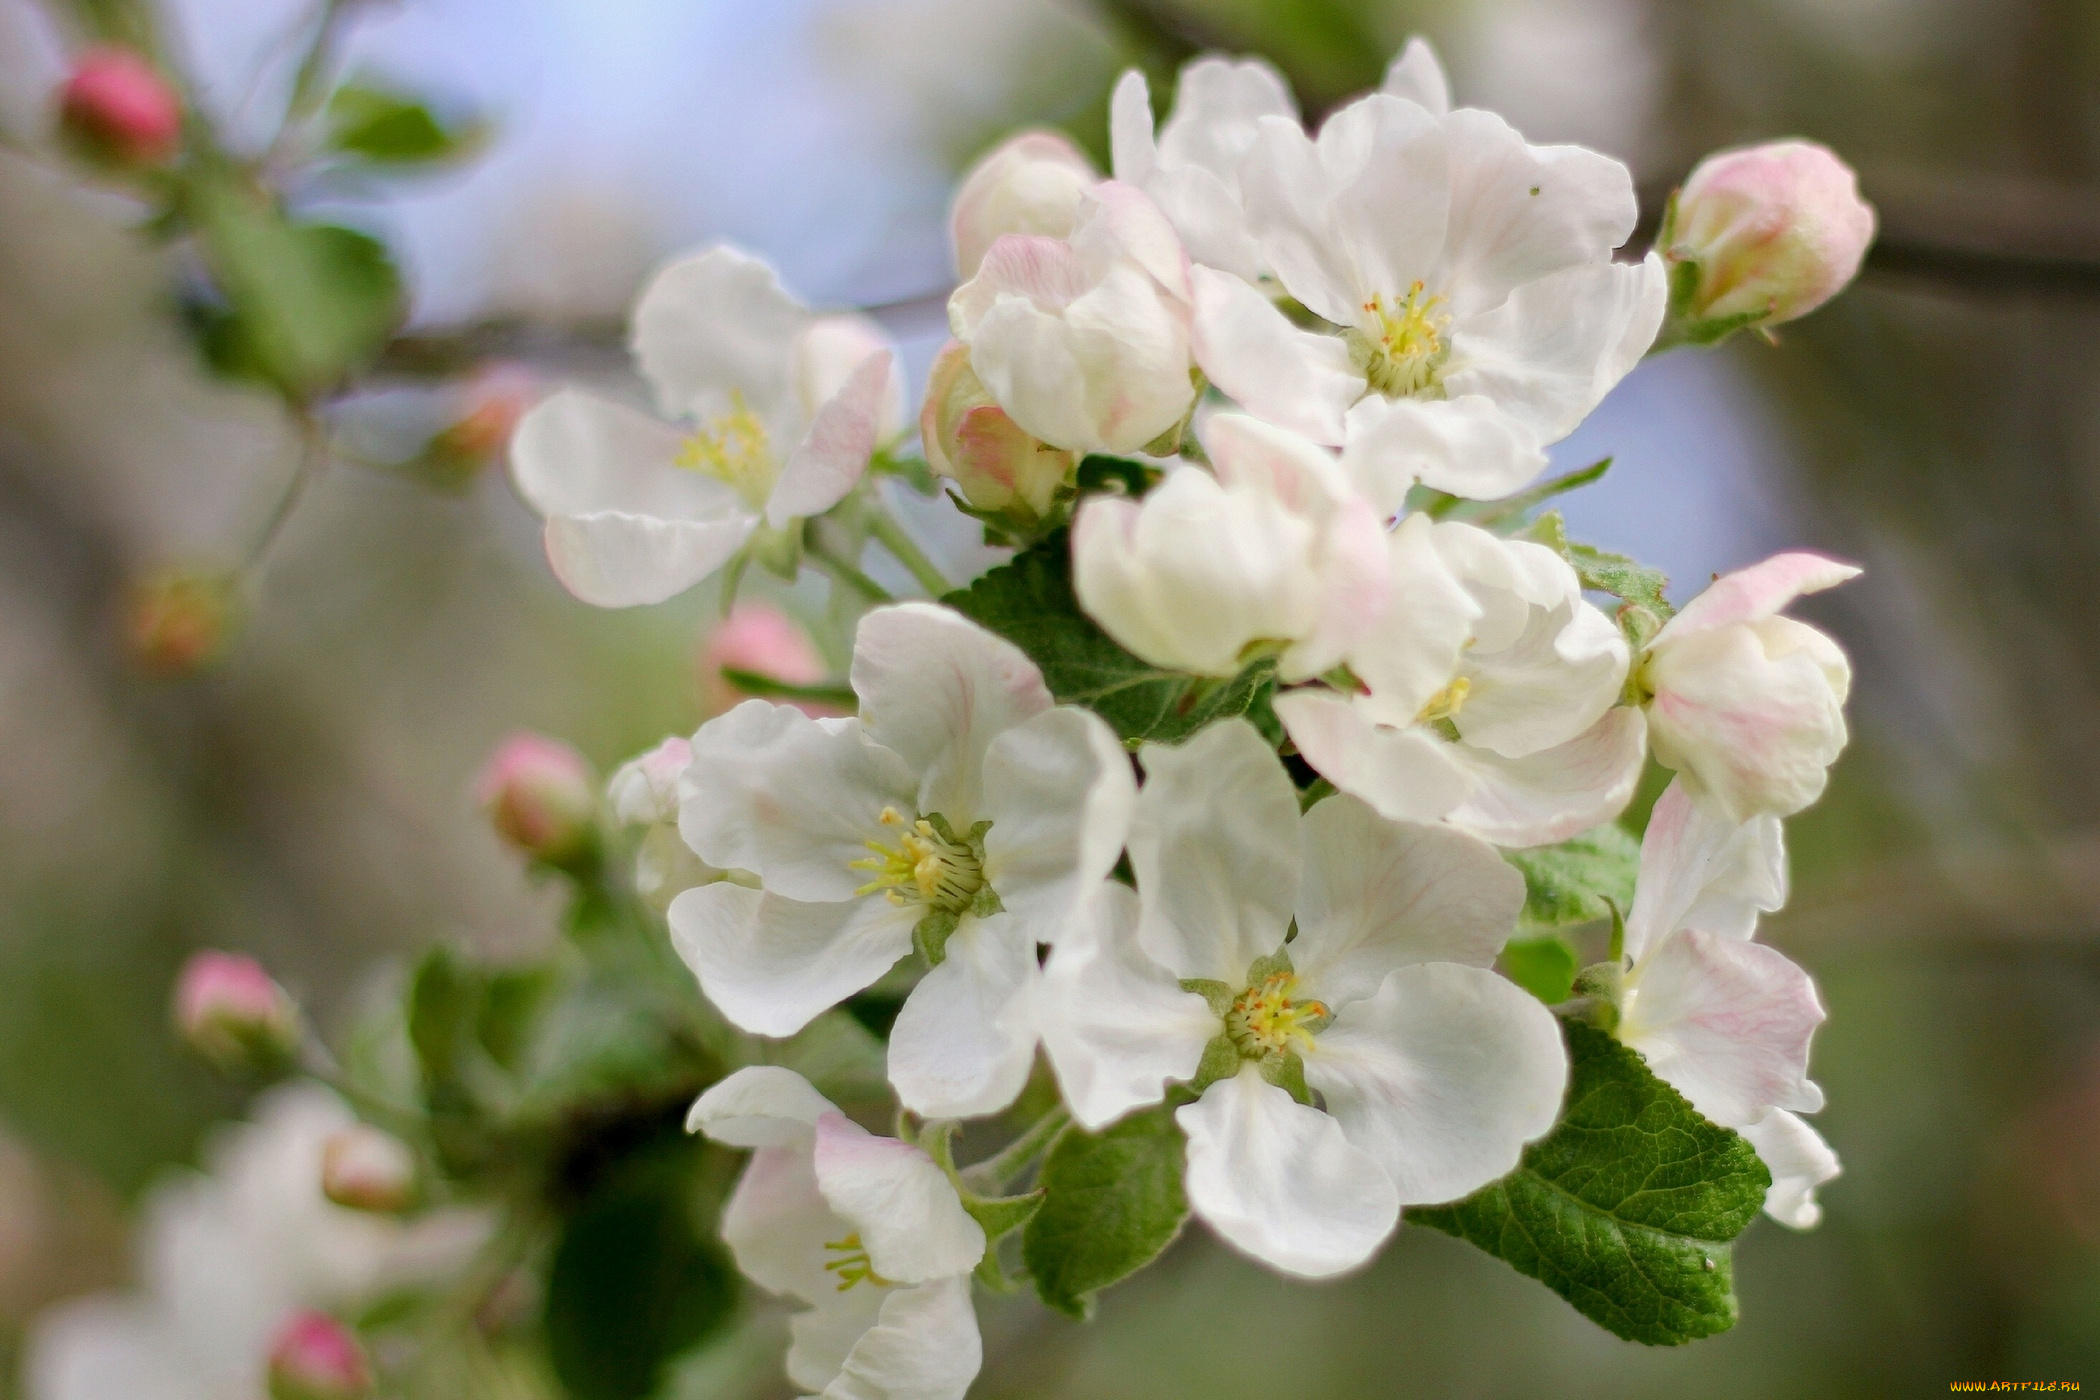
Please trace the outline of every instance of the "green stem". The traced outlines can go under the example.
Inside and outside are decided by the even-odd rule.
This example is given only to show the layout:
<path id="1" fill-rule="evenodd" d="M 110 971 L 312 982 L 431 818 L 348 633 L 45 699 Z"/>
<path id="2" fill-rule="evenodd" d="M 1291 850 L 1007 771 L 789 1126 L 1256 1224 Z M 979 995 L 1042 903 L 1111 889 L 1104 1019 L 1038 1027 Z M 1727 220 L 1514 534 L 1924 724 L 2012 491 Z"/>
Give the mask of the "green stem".
<path id="1" fill-rule="evenodd" d="M 409 1106 L 395 1103 L 360 1086 L 345 1073 L 323 1043 L 309 1031 L 301 1047 L 300 1072 L 332 1089 L 349 1102 L 359 1115 L 403 1137 L 419 1137 L 427 1130 L 427 1119 L 422 1112 Z"/>
<path id="2" fill-rule="evenodd" d="M 299 457 L 292 476 L 250 550 L 246 567 L 251 572 L 260 565 L 307 489 L 325 467 L 329 454 L 325 428 L 304 405 L 294 405 L 293 411 L 301 439 Z"/>
<path id="3" fill-rule="evenodd" d="M 850 562 L 840 557 L 827 548 L 812 546 L 807 553 L 808 558 L 837 581 L 851 587 L 872 603 L 885 603 L 895 601 L 892 594 Z"/>
<path id="4" fill-rule="evenodd" d="M 962 1174 L 966 1183 L 988 1195 L 1001 1193 L 1010 1181 L 1035 1162 L 1052 1141 L 1071 1121 L 1070 1111 L 1061 1103 L 1046 1113 L 994 1157 L 965 1169 Z"/>
<path id="5" fill-rule="evenodd" d="M 867 520 L 869 531 L 913 576 L 931 597 L 938 598 L 952 590 L 952 584 L 879 500 L 871 500 Z"/>

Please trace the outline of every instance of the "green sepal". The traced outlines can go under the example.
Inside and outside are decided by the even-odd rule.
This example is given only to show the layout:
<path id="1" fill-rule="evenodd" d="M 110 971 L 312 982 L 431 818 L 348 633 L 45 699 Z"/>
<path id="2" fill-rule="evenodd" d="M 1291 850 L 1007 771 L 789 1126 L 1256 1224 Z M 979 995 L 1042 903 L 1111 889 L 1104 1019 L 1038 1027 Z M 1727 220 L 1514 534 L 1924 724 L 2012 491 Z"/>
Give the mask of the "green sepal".
<path id="1" fill-rule="evenodd" d="M 1253 987 L 1273 976 L 1293 974 L 1295 970 L 1287 948 L 1279 948 L 1275 953 L 1255 960 L 1250 966 L 1247 975 L 1247 986 Z"/>
<path id="2" fill-rule="evenodd" d="M 1548 500 L 1599 480 L 1607 473 L 1614 460 L 1607 457 L 1587 466 L 1571 471 L 1504 498 L 1488 502 L 1465 502 L 1449 510 L 1445 517 L 1507 534 L 1522 524 L 1527 513 Z"/>
<path id="3" fill-rule="evenodd" d="M 1194 1077 L 1187 1086 L 1191 1093 L 1199 1094 L 1212 1084 L 1235 1076 L 1245 1061 L 1238 1047 L 1227 1034 L 1221 1033 L 1206 1044 Z"/>
<path id="4" fill-rule="evenodd" d="M 743 553 L 753 562 L 783 580 L 792 582 L 799 576 L 805 547 L 804 529 L 793 525 L 777 529 L 760 521 L 745 546 Z"/>
<path id="5" fill-rule="evenodd" d="M 1295 1053 L 1287 1051 L 1280 1054 L 1266 1056 L 1257 1062 L 1258 1070 L 1265 1081 L 1288 1092 L 1298 1103 L 1312 1106 L 1312 1094 L 1306 1081 L 1303 1060 Z"/>
<path id="6" fill-rule="evenodd" d="M 985 1232 L 988 1256 L 1004 1236 L 1024 1227 L 1042 1207 L 1046 1194 L 1045 1188 L 1039 1188 L 1020 1196 L 985 1198 L 963 1190 L 960 1195 L 963 1206 Z"/>
<path id="7" fill-rule="evenodd" d="M 960 914 L 952 910 L 932 909 L 924 916 L 913 929 L 913 947 L 930 967 L 938 967 L 945 959 L 945 945 L 959 924 Z"/>
<path id="8" fill-rule="evenodd" d="M 1196 993 L 1204 998 L 1212 1013 L 1222 1018 L 1229 1012 L 1237 996 L 1237 991 L 1224 981 L 1211 979 L 1181 979 L 1179 986 L 1185 991 Z"/>
<path id="9" fill-rule="evenodd" d="M 1577 956 L 1564 940 L 1554 934 L 1536 938 L 1511 940 L 1502 950 L 1498 963 L 1503 974 L 1550 1007 L 1565 1002 L 1572 994 L 1578 967 Z"/>

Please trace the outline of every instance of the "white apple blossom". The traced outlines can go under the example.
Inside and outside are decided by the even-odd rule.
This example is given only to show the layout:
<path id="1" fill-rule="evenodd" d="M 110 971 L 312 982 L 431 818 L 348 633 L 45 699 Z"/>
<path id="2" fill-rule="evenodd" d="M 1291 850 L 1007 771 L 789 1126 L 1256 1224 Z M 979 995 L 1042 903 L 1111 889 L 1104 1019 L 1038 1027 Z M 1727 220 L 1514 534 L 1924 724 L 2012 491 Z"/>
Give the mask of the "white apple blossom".
<path id="1" fill-rule="evenodd" d="M 1262 117 L 1298 122 L 1298 107 L 1285 79 L 1268 62 L 1205 56 L 1184 65 L 1175 84 L 1175 109 L 1155 133 L 1148 85 L 1141 71 L 1130 69 L 1118 81 L 1111 102 L 1111 143 L 1115 179 L 1143 190 L 1172 221 L 1194 262 L 1256 282 L 1267 270 L 1261 249 L 1247 233 L 1240 195 L 1238 166 L 1255 139 Z"/>
<path id="2" fill-rule="evenodd" d="M 659 602 L 697 584 L 734 556 L 762 525 L 777 531 L 831 508 L 861 479 L 874 447 L 901 432 L 906 415 L 893 350 L 875 324 L 859 316 L 816 317 L 782 289 L 771 267 L 731 247 L 716 246 L 667 266 L 646 287 L 633 313 L 632 348 L 663 418 L 573 389 L 555 393 L 524 416 L 511 442 L 511 469 L 519 494 L 544 518 L 547 555 L 557 577 L 580 599 L 607 608 Z"/>
<path id="3" fill-rule="evenodd" d="M 691 761 L 691 741 L 674 735 L 618 768 L 606 785 L 606 802 L 614 819 L 622 825 L 643 827 L 643 834 L 635 852 L 633 881 L 636 892 L 662 910 L 682 891 L 721 879 L 725 873 L 701 860 L 685 842 L 678 829 L 679 783 Z"/>
<path id="4" fill-rule="evenodd" d="M 1739 1129 L 1771 1172 L 1773 1180 L 1766 1194 L 1764 1209 L 1774 1220 L 1797 1230 L 1811 1229 L 1821 1222 L 1822 1209 L 1815 1197 L 1816 1188 L 1842 1174 L 1839 1159 L 1822 1137 L 1796 1114 L 1775 1108 L 1763 1118 Z"/>
<path id="5" fill-rule="evenodd" d="M 1025 432 L 1057 449 L 1127 453 L 1139 450 L 1182 422 L 1195 400 L 1188 330 L 1188 261 L 1170 223 L 1145 195 L 1131 186 L 1108 180 L 1086 191 L 1070 238 L 1008 233 L 991 244 L 976 273 L 949 300 L 952 334 L 969 348 L 970 366 L 987 391 Z"/>
<path id="6" fill-rule="evenodd" d="M 1352 695 L 1310 686 L 1278 694 L 1274 708 L 1301 754 L 1322 776 L 1394 820 L 1447 821 L 1501 845 L 1526 846 L 1557 842 L 1615 816 L 1634 791 L 1645 752 L 1640 712 L 1617 705 L 1628 666 L 1628 647 L 1616 625 L 1586 600 L 1571 566 L 1546 547 L 1417 514 L 1406 518 L 1390 538 L 1391 605 L 1370 636 L 1350 650 L 1345 660 L 1364 689 Z"/>
<path id="7" fill-rule="evenodd" d="M 888 1072 L 905 1106 L 928 1116 L 969 1116 L 1005 1107 L 1026 1080 L 1035 1035 L 1007 1014 L 1037 975 L 1037 944 L 1057 941 L 1080 897 L 1111 870 L 1123 846 L 1135 786 L 1128 759 L 1112 730 L 1093 713 L 1054 705 L 1035 665 L 1010 644 L 936 604 L 909 603 L 872 611 L 859 624 L 851 673 L 859 717 L 814 720 L 793 708 L 751 700 L 700 729 L 682 786 L 681 831 L 710 865 L 755 873 L 762 889 L 724 882 L 682 893 L 668 911 L 675 942 L 711 1000 L 741 1028 L 781 1037 L 880 978 L 917 944 L 935 963 L 911 993 L 891 1032 Z"/>
<path id="8" fill-rule="evenodd" d="M 24 1374 L 27 1400 L 241 1400 L 262 1394 L 271 1340 L 286 1319 L 306 1308 L 341 1309 L 371 1301 L 386 1290 L 440 1278 L 464 1265 L 486 1234 L 487 1222 L 480 1214 L 452 1210 L 404 1223 L 333 1204 L 323 1194 L 325 1145 L 358 1121 L 333 1093 L 308 1082 L 274 1089 L 255 1106 L 253 1121 L 226 1129 L 206 1149 L 206 1174 L 187 1174 L 156 1189 L 146 1202 L 139 1246 L 139 1288 L 70 1301 L 42 1314 L 31 1330 Z"/>
<path id="9" fill-rule="evenodd" d="M 1065 137 L 1052 131 L 1032 130 L 1016 134 L 982 157 L 961 180 L 950 208 L 950 233 L 958 273 L 964 281 L 974 276 L 993 241 L 1012 232 L 1066 238 L 1072 233 L 1084 194 L 1101 179 L 1086 156 Z"/>
<path id="10" fill-rule="evenodd" d="M 1330 452 L 1242 413 L 1211 416 L 1203 432 L 1213 470 L 1189 466 L 1175 470 L 1141 502 L 1103 494 L 1085 501 L 1072 532 L 1073 584 L 1082 606 L 1119 644 L 1155 665 L 1216 677 L 1234 677 L 1263 649 L 1278 652 L 1280 675 L 1299 680 L 1330 668 L 1367 635 L 1388 605 L 1387 544 L 1378 514 L 1351 490 Z"/>
<path id="11" fill-rule="evenodd" d="M 1811 1036 L 1825 1014 L 1810 976 L 1779 951 L 1752 941 L 1759 912 L 1781 908 L 1787 893 L 1786 859 L 1780 819 L 1764 814 L 1743 823 L 1731 823 L 1694 802 L 1679 778 L 1658 799 L 1643 841 L 1635 900 L 1626 922 L 1624 952 L 1630 963 L 1624 975 L 1615 1034 L 1710 1121 L 1742 1130 L 1763 1155 L 1763 1140 L 1774 1145 L 1772 1213 L 1787 1224 L 1814 1223 L 1813 1187 L 1837 1173 L 1835 1160 L 1824 1147 L 1828 1171 L 1803 1141 L 1821 1141 L 1795 1117 L 1792 1126 L 1765 1123 L 1770 1116 L 1818 1112 L 1825 1096 L 1807 1076 Z"/>
<path id="12" fill-rule="evenodd" d="M 1161 1095 L 1166 1081 L 1216 1076 L 1176 1117 L 1188 1138 L 1187 1189 L 1193 1209 L 1230 1243 L 1283 1271 L 1313 1278 L 1337 1274 L 1366 1261 L 1396 1225 L 1402 1205 L 1456 1200 L 1515 1167 L 1523 1146 L 1552 1127 L 1568 1068 L 1559 1028 L 1543 1005 L 1487 969 L 1512 930 L 1524 882 L 1487 844 L 1448 828 L 1388 822 L 1351 797 L 1330 797 L 1300 817 L 1297 793 L 1272 749 L 1244 719 L 1215 723 L 1175 749 L 1150 744 L 1129 847 L 1139 894 L 1111 886 L 1088 905 L 1094 919 L 1054 948 L 1038 996 L 1045 1045 L 1078 1120 L 1096 1126 Z"/>
<path id="13" fill-rule="evenodd" d="M 1387 91 L 1364 96 L 1330 117 L 1314 139 L 1291 117 L 1265 116 L 1236 171 L 1247 231 L 1282 288 L 1332 330 L 1302 329 L 1243 276 L 1199 264 L 1192 272 L 1196 358 L 1213 383 L 1253 413 L 1323 443 L 1350 447 L 1345 459 L 1366 495 L 1391 515 L 1415 482 L 1478 499 L 1509 494 L 1545 468 L 1544 448 L 1569 433 L 1645 353 L 1658 331 L 1668 291 L 1660 258 L 1625 266 L 1611 261 L 1638 218 L 1631 176 L 1620 162 L 1577 147 L 1529 145 L 1498 116 L 1475 110 L 1444 111 L 1443 80 L 1426 46 L 1412 45 L 1397 63 Z"/>
<path id="14" fill-rule="evenodd" d="M 986 1237 L 939 1166 L 921 1148 L 893 1139 L 874 1136 L 844 1116 L 800 1075 L 779 1067 L 754 1065 L 714 1085 L 694 1105 L 686 1126 L 719 1142 L 754 1151 L 722 1215 L 722 1235 L 744 1273 L 765 1289 L 811 1306 L 793 1315 L 785 1369 L 800 1392 L 838 1400 L 961 1400 L 982 1363 L 981 1341 L 971 1303 L 969 1276 L 986 1250 Z"/>
<path id="15" fill-rule="evenodd" d="M 1678 772 L 1690 794 L 1733 822 L 1762 814 L 1789 816 L 1817 800 L 1848 737 L 1843 708 L 1850 686 L 1850 665 L 1842 650 L 1823 632 L 1779 613 L 1799 596 L 1827 589 L 1860 575 L 1860 568 L 1794 551 L 1719 578 L 1665 625 L 1646 648 L 1634 678 L 1645 705 L 1657 760 Z"/>

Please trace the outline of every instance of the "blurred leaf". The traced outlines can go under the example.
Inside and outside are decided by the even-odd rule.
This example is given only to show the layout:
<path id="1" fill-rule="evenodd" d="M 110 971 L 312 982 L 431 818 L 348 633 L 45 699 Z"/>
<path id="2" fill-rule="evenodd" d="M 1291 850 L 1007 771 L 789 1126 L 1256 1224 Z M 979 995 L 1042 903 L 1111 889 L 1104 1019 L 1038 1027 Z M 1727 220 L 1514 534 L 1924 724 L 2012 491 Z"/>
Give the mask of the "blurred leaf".
<path id="1" fill-rule="evenodd" d="M 857 707 L 857 697 L 850 686 L 842 684 L 803 684 L 786 681 L 754 671 L 725 666 L 720 668 L 720 675 L 727 684 L 749 697 L 773 699 L 787 701 L 806 701 L 829 705 L 849 711 Z"/>
<path id="2" fill-rule="evenodd" d="M 850 1007 L 823 1013 L 797 1034 L 771 1046 L 768 1062 L 795 1070 L 832 1101 L 878 1101 L 889 1097 L 885 1044 L 851 1011 Z"/>
<path id="3" fill-rule="evenodd" d="M 1273 662 L 1258 662 L 1229 682 L 1155 668 L 1124 650 L 1081 611 L 1071 588 L 1068 537 L 1062 530 L 940 600 L 1017 645 L 1037 663 L 1052 694 L 1060 701 L 1095 710 L 1132 746 L 1141 741 L 1178 742 L 1215 720 L 1245 715 L 1275 742 L 1282 734 L 1269 703 L 1273 690 Z"/>
<path id="4" fill-rule="evenodd" d="M 238 170 L 206 165 L 189 178 L 183 207 L 201 243 L 223 304 L 197 308 L 207 356 L 223 374 L 264 380 L 303 400 L 337 385 L 376 356 L 402 320 L 406 298 L 386 247 L 367 235 L 333 225 L 295 223 Z"/>
<path id="5" fill-rule="evenodd" d="M 602 1104 L 640 1104 L 691 1099 L 718 1075 L 716 1068 L 674 1018 L 665 1014 L 644 987 L 613 979 L 592 979 L 553 1002 L 540 1019 L 524 1064 L 516 1118 L 528 1123 L 551 1122 L 580 1108 Z"/>
<path id="6" fill-rule="evenodd" d="M 554 1255 L 546 1286 L 545 1329 L 548 1351 L 560 1380 L 575 1400 L 637 1400 L 654 1393 L 668 1363 L 723 1326 L 735 1310 L 738 1288 L 737 1272 L 698 1209 L 698 1152 L 682 1144 L 632 1161 L 600 1184 L 569 1220 Z"/>
<path id="7" fill-rule="evenodd" d="M 1586 467 L 1569 472 L 1502 499 L 1488 502 L 1459 501 L 1440 513 L 1445 518 L 1471 523 L 1489 529 L 1517 524 L 1528 511 L 1550 499 L 1601 479 L 1609 470 L 1613 459 L 1607 457 Z"/>
<path id="8" fill-rule="evenodd" d="M 1513 981 L 1549 1006 L 1568 1000 L 1579 968 L 1576 954 L 1561 938 L 1549 936 L 1544 938 L 1513 940 L 1504 947 L 1499 959 L 1500 968 Z"/>
<path id="9" fill-rule="evenodd" d="M 1185 1140 L 1168 1103 L 1131 1114 L 1096 1134 L 1073 1126 L 1060 1136 L 1046 1158 L 1039 1179 L 1045 1198 L 1023 1229 L 1022 1255 L 1044 1303 L 1081 1320 L 1092 1314 L 1093 1294 L 1152 1262 L 1177 1235 L 1189 1209 L 1183 1185 Z"/>
<path id="10" fill-rule="evenodd" d="M 1079 494 L 1098 493 L 1116 490 L 1132 498 L 1143 497 L 1163 476 L 1161 469 L 1141 461 L 1103 454 L 1088 454 L 1078 463 L 1074 478 Z"/>
<path id="11" fill-rule="evenodd" d="M 447 123 L 439 119 L 422 101 L 372 85 L 352 81 L 335 90 L 326 107 L 327 141 L 332 149 L 382 164 L 427 164 L 456 159 L 472 153 L 481 144 L 487 129 L 477 122 Z"/>
<path id="12" fill-rule="evenodd" d="M 1407 1218 L 1465 1239 L 1553 1289 L 1587 1316 L 1622 1338 L 1653 1345 L 1673 1345 L 1725 1331 L 1738 1320 L 1730 1244 L 1760 1211 L 1771 1176 L 1741 1136 L 1702 1119 L 1679 1093 L 1654 1075 L 1637 1054 L 1592 1026 L 1563 1022 L 1572 1060 L 1568 1104 L 1559 1128 L 1526 1150 L 1517 1171 L 1454 1205 L 1409 1208 Z"/>
<path id="13" fill-rule="evenodd" d="M 1545 932 L 1609 919 L 1613 902 L 1623 912 L 1631 907 L 1639 856 L 1639 842 L 1617 823 L 1607 823 L 1554 846 L 1504 850 L 1503 857 L 1526 877 L 1526 900 L 1517 925 L 1522 932 Z"/>

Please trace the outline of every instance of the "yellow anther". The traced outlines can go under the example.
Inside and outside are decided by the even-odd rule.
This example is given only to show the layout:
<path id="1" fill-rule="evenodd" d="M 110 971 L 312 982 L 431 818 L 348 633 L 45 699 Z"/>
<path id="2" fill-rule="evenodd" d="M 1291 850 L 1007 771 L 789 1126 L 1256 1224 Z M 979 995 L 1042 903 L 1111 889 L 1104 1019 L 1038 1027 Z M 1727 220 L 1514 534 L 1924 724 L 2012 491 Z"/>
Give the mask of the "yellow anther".
<path id="1" fill-rule="evenodd" d="M 1228 1036 L 1246 1053 L 1258 1057 L 1308 1048 L 1315 1033 L 1326 1027 L 1333 1015 L 1325 1003 L 1313 999 L 1295 1000 L 1299 987 L 1295 974 L 1281 971 L 1242 991 L 1225 1018 Z"/>
<path id="2" fill-rule="evenodd" d="M 869 872 L 875 877 L 855 891 L 858 896 L 883 892 L 892 904 L 920 903 L 958 913 L 967 908 L 984 884 L 981 858 L 969 844 L 945 838 L 932 822 L 924 818 L 908 820 L 893 807 L 886 807 L 880 817 L 884 827 L 903 828 L 895 843 L 871 840 L 864 843 L 873 856 L 848 862 L 849 868 Z"/>
<path id="3" fill-rule="evenodd" d="M 1440 690 L 1427 701 L 1416 717 L 1416 724 L 1427 724 L 1453 718 L 1461 711 L 1470 692 L 1470 679 L 1460 676 Z"/>
<path id="4" fill-rule="evenodd" d="M 739 392 L 731 391 L 732 409 L 685 439 L 677 455 L 677 464 L 725 482 L 752 509 L 763 508 L 772 490 L 778 469 L 765 425 L 747 405 Z"/>
<path id="5" fill-rule="evenodd" d="M 877 1287 L 890 1287 L 893 1282 L 876 1273 L 858 1233 L 854 1231 L 841 1241 L 824 1243 L 824 1249 L 842 1254 L 840 1258 L 827 1261 L 824 1265 L 826 1271 L 835 1273 L 839 1276 L 838 1292 L 848 1291 L 858 1283 L 867 1282 Z"/>
<path id="6" fill-rule="evenodd" d="M 1420 280 L 1413 282 L 1406 295 L 1390 305 L 1382 294 L 1363 304 L 1376 331 L 1358 331 L 1349 336 L 1353 356 L 1372 388 L 1388 398 L 1419 397 L 1436 388 L 1450 348 L 1446 337 L 1451 321 L 1443 296 L 1428 295 Z"/>

